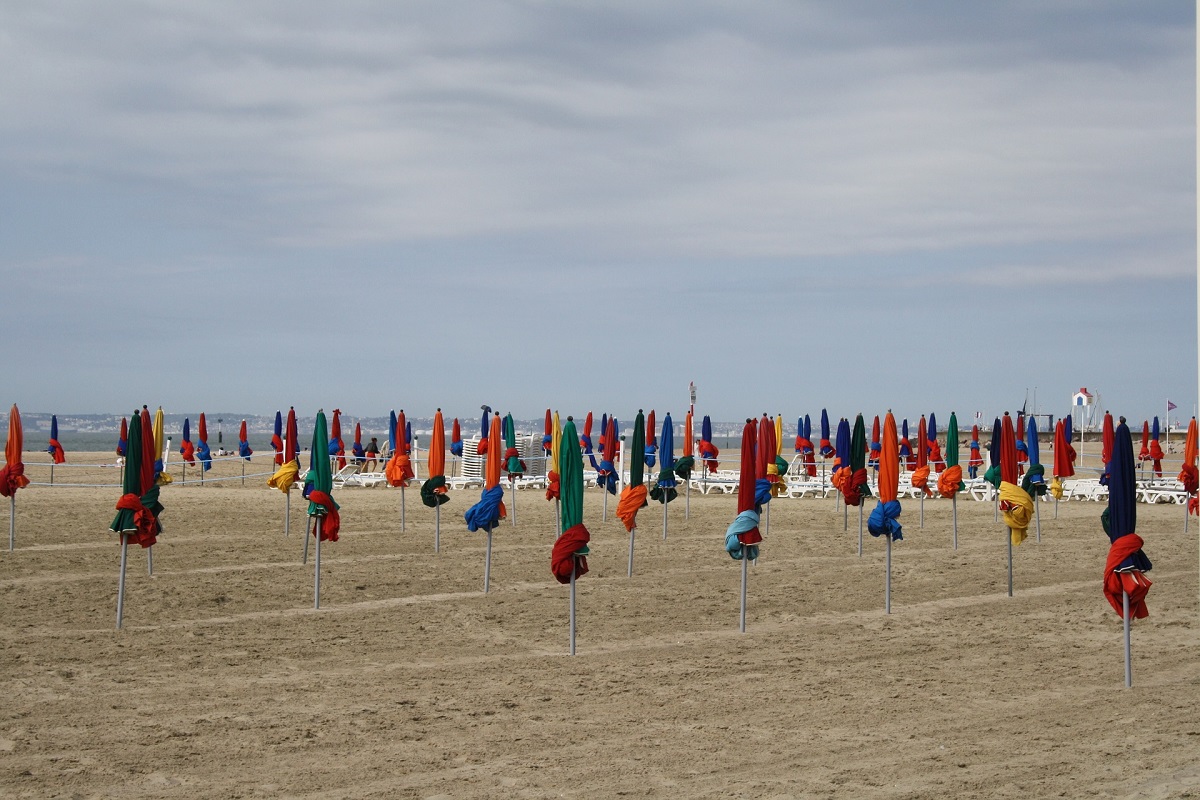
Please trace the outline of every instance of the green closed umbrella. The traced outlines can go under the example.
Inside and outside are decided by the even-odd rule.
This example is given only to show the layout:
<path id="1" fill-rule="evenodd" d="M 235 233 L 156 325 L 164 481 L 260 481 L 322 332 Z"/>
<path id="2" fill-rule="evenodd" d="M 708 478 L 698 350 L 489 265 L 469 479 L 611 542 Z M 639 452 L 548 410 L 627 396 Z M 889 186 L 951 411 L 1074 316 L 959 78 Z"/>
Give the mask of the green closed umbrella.
<path id="1" fill-rule="evenodd" d="M 156 541 L 156 536 L 162 530 L 157 518 L 163 509 L 158 501 L 159 491 L 154 479 L 153 461 L 147 462 L 144 439 L 146 426 L 136 411 L 130 421 L 126 461 L 122 478 L 122 495 L 117 504 L 117 513 L 109 529 L 121 535 L 121 553 L 117 605 L 117 629 L 121 628 L 123 620 L 123 600 L 128 551 L 128 545 L 131 540 L 144 548 L 150 548 Z"/>
<path id="2" fill-rule="evenodd" d="M 309 501 L 308 515 L 314 519 L 312 534 L 316 540 L 314 580 L 314 608 L 319 608 L 321 541 L 337 541 L 340 527 L 339 505 L 331 497 L 332 481 L 329 453 L 329 438 L 326 418 L 323 411 L 318 411 L 310 451 L 310 467 L 305 480 L 304 495 Z M 307 554 L 307 535 L 305 541 L 305 561 Z"/>
<path id="3" fill-rule="evenodd" d="M 956 414 L 952 411 L 947 428 L 947 439 L 945 456 L 946 470 L 946 486 L 948 490 L 957 475 L 957 485 L 951 494 L 952 510 L 953 547 L 957 551 L 957 515 L 956 502 L 957 492 L 964 490 L 965 486 L 961 479 L 961 468 L 959 464 L 959 435 Z M 941 481 L 939 481 L 939 491 L 942 493 Z"/>
<path id="4" fill-rule="evenodd" d="M 569 638 L 570 654 L 575 655 L 576 580 L 588 572 L 587 558 L 590 535 L 583 523 L 583 482 L 582 459 L 577 432 L 572 418 L 568 416 L 568 420 L 563 429 L 559 468 L 562 510 L 561 521 L 561 533 L 554 545 L 551 557 L 551 569 L 557 581 L 570 584 Z"/>
<path id="5" fill-rule="evenodd" d="M 643 412 L 640 408 L 633 424 L 633 434 L 631 444 L 627 451 L 627 455 L 630 459 L 630 480 L 623 490 L 615 514 L 622 521 L 630 535 L 627 576 L 632 578 L 632 572 L 637 512 L 647 504 L 648 491 L 644 484 L 645 450 L 645 424 Z"/>
<path id="6" fill-rule="evenodd" d="M 511 492 L 511 511 L 512 525 L 516 527 L 516 479 L 523 474 L 525 467 L 519 456 L 516 446 L 515 423 L 511 413 L 503 419 L 503 434 L 505 447 L 504 462 L 506 471 L 510 480 Z"/>

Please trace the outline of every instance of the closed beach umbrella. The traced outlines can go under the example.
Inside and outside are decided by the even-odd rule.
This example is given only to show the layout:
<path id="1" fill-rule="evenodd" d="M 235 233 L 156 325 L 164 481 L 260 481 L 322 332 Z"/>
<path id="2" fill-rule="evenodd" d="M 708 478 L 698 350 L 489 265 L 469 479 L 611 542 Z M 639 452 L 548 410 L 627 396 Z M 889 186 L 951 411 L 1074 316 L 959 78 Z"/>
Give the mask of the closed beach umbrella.
<path id="1" fill-rule="evenodd" d="M 1046 494 L 1047 486 L 1044 477 L 1045 469 L 1040 460 L 1040 448 L 1036 418 L 1030 417 L 1027 422 L 1026 429 L 1026 451 L 1029 462 L 1029 466 L 1022 480 L 1021 487 L 1030 497 L 1034 504 L 1037 538 L 1040 542 L 1040 507 L 1037 503 L 1039 498 Z"/>
<path id="2" fill-rule="evenodd" d="M 121 554 L 117 604 L 117 629 L 123 625 L 124 586 L 127 562 L 128 544 L 133 543 L 149 549 L 162 529 L 157 517 L 164 510 L 159 501 L 159 489 L 154 479 L 152 462 L 147 465 L 147 458 L 152 456 L 145 443 L 148 435 L 152 447 L 153 431 L 148 419 L 148 411 L 141 415 L 135 411 L 130 423 L 126 462 L 122 477 L 122 494 L 116 505 L 117 513 L 109 529 L 121 535 Z"/>
<path id="3" fill-rule="evenodd" d="M 562 447 L 562 428 L 559 415 L 557 411 L 553 414 L 552 420 L 549 459 L 547 466 L 547 482 L 546 497 L 547 501 L 559 501 L 556 505 L 556 512 L 558 523 L 556 530 L 556 537 L 561 531 L 561 476 L 559 470 L 559 466 Z"/>
<path id="4" fill-rule="evenodd" d="M 917 434 L 917 444 L 915 454 L 915 469 L 910 476 L 911 484 L 914 488 L 921 490 L 921 525 L 923 528 L 923 498 L 933 495 L 928 485 L 930 470 L 928 462 L 928 452 L 926 426 L 926 420 L 923 414 L 918 423 Z"/>
<path id="5" fill-rule="evenodd" d="M 906 470 L 911 472 L 917 468 L 916 457 L 912 448 L 909 435 L 908 423 L 906 417 L 902 421 L 902 431 L 899 443 L 899 456 L 904 461 Z"/>
<path id="6" fill-rule="evenodd" d="M 617 495 L 617 469 L 615 462 L 619 447 L 617 429 L 617 421 L 615 417 L 607 418 L 601 437 L 603 451 L 597 471 L 597 482 L 605 491 L 605 505 L 607 501 L 607 494 Z M 606 516 L 606 504 L 604 515 Z M 646 448 L 647 453 L 650 448 Z"/>
<path id="7" fill-rule="evenodd" d="M 484 455 L 488 452 L 488 448 L 490 443 L 490 421 L 491 410 L 490 406 L 484 405 L 482 409 L 480 428 L 480 437 L 476 449 L 478 455 Z"/>
<path id="8" fill-rule="evenodd" d="M 636 519 L 638 510 L 647 505 L 648 491 L 644 484 L 645 453 L 644 422 L 645 418 L 640 408 L 633 424 L 632 439 L 627 454 L 630 460 L 629 470 L 630 476 L 629 483 L 623 488 L 617 508 L 616 513 L 628 532 L 632 533 L 637 526 Z"/>
<path id="9" fill-rule="evenodd" d="M 957 493 L 965 488 L 962 479 L 962 470 L 959 464 L 959 440 L 958 425 L 956 415 L 952 411 L 947 428 L 947 439 L 945 461 L 945 467 L 939 475 L 938 484 L 939 493 L 944 497 L 950 498 L 952 502 L 952 513 L 953 547 L 957 551 L 957 512 L 956 499 Z"/>
<path id="10" fill-rule="evenodd" d="M 646 420 L 645 437 L 646 441 L 645 452 L 645 463 L 647 467 L 653 468 L 656 462 L 657 444 L 656 423 L 655 410 L 651 409 L 647 416 Z"/>
<path id="11" fill-rule="evenodd" d="M 1151 459 L 1149 448 L 1150 430 L 1149 421 L 1144 419 L 1141 440 L 1141 448 L 1137 458 L 1140 463 Z"/>
<path id="12" fill-rule="evenodd" d="M 352 445 L 352 454 L 354 463 L 365 463 L 365 450 L 362 441 L 361 423 L 355 422 L 354 439 Z"/>
<path id="13" fill-rule="evenodd" d="M 453 419 L 452 428 L 452 432 L 450 449 L 452 454 L 461 458 L 463 451 L 463 444 L 461 436 L 461 427 L 458 417 Z"/>
<path id="14" fill-rule="evenodd" d="M 878 471 L 881 450 L 881 428 L 879 415 L 875 415 L 872 425 L 871 437 L 869 447 L 868 466 Z"/>
<path id="15" fill-rule="evenodd" d="M 803 435 L 805 442 L 803 457 L 806 472 L 809 477 L 816 477 L 816 465 L 815 461 L 816 449 L 812 442 L 812 426 L 810 416 L 806 414 L 803 419 L 804 424 Z"/>
<path id="16" fill-rule="evenodd" d="M 253 452 L 248 442 L 247 426 L 247 422 L 244 418 L 240 423 L 239 430 L 239 456 L 243 459 L 247 461 L 251 460 L 251 456 Z"/>
<path id="17" fill-rule="evenodd" d="M 678 477 L 685 481 L 689 479 L 695 467 L 693 429 L 693 414 L 690 410 L 685 418 L 683 438 L 680 458 L 675 462 L 675 472 Z"/>
<path id="18" fill-rule="evenodd" d="M 8 425 L 8 432 L 5 448 L 5 465 L 0 471 L 0 495 L 10 499 L 10 526 L 9 551 L 15 548 L 15 497 L 18 490 L 29 485 L 29 480 L 24 474 L 24 465 L 22 459 L 23 437 L 23 428 L 18 407 L 14 403 L 10 410 Z"/>
<path id="19" fill-rule="evenodd" d="M 593 414 L 589 411 L 586 417 L 582 434 L 579 435 L 579 445 L 582 451 L 583 455 L 592 455 L 594 451 L 592 437 L 591 437 L 593 422 Z"/>
<path id="20" fill-rule="evenodd" d="M 198 420 L 198 424 L 196 452 L 197 458 L 201 461 L 202 472 L 210 471 L 212 465 L 212 457 L 210 448 L 208 443 L 206 419 L 205 415 L 202 411 Z"/>
<path id="21" fill-rule="evenodd" d="M 1022 465 L 1028 461 L 1027 443 L 1026 434 L 1026 418 L 1024 412 L 1017 414 L 1016 423 L 1015 438 L 1017 454 L 1016 452 L 1018 467 L 1018 477 L 1020 477 L 1020 472 Z"/>
<path id="22" fill-rule="evenodd" d="M 767 507 L 772 497 L 771 469 L 775 463 L 774 425 L 771 419 L 764 413 L 759 420 L 756 438 L 756 502 L 761 507 Z"/>
<path id="23" fill-rule="evenodd" d="M 770 484 L 770 492 L 772 497 L 777 497 L 786 493 L 787 489 L 786 475 L 788 470 L 788 462 L 782 458 L 783 430 L 783 421 L 781 415 L 776 415 L 770 432 L 771 438 L 771 462 L 768 466 L 767 478 Z M 769 531 L 769 517 L 766 526 Z"/>
<path id="24" fill-rule="evenodd" d="M 894 417 L 890 411 L 885 414 L 881 447 L 878 487 L 879 501 L 868 519 L 867 528 L 873 537 L 884 537 L 886 544 L 885 577 L 885 613 L 890 614 L 891 598 L 891 550 L 893 541 L 902 540 L 902 527 L 899 521 L 902 510 L 898 497 L 899 475 L 899 457 L 896 425 Z"/>
<path id="25" fill-rule="evenodd" d="M 832 482 L 840 493 L 842 484 L 846 476 L 845 471 L 849 466 L 851 432 L 848 420 L 842 418 L 839 422 L 837 430 Z"/>
<path id="26" fill-rule="evenodd" d="M 866 456 L 867 446 L 864 416 L 860 412 L 856 417 L 852 430 L 851 436 L 849 462 L 849 477 L 843 481 L 843 493 L 844 501 L 849 505 L 861 507 L 863 498 L 872 496 L 868 483 L 866 464 Z"/>
<path id="27" fill-rule="evenodd" d="M 561 534 L 556 539 L 551 556 L 551 570 L 557 581 L 570 585 L 569 626 L 569 653 L 575 655 L 575 641 L 576 579 L 587 573 L 588 567 L 586 557 L 589 553 L 588 544 L 590 535 L 583 523 L 583 488 L 582 459 L 577 432 L 572 418 L 569 417 L 563 432 L 559 468 L 561 472 Z"/>
<path id="28" fill-rule="evenodd" d="M 52 414 L 51 429 L 47 449 L 47 453 L 51 455 L 54 464 L 60 464 L 65 462 L 65 454 L 63 448 L 58 439 L 58 429 L 57 416 Z"/>
<path id="29" fill-rule="evenodd" d="M 1017 484 L 1018 476 L 1018 463 L 1015 432 L 1012 417 L 1006 412 L 1002 419 L 1001 426 L 999 456 L 1000 460 L 999 509 L 1009 530 L 1008 547 L 1009 596 L 1012 596 L 1012 547 L 1021 544 L 1027 536 L 1027 529 L 1034 513 L 1033 499 Z"/>
<path id="30" fill-rule="evenodd" d="M 435 414 L 429 449 L 428 464 L 428 478 L 423 482 L 420 490 L 422 501 L 426 506 L 435 509 L 435 553 L 440 551 L 440 506 L 449 500 L 445 476 L 445 451 L 446 447 L 444 418 L 439 407 Z"/>
<path id="31" fill-rule="evenodd" d="M 183 424 L 180 451 L 183 460 L 188 464 L 196 465 L 196 448 L 191 438 L 190 427 L 190 419 L 186 417 Z"/>
<path id="32" fill-rule="evenodd" d="M 701 430 L 701 439 L 699 445 L 699 453 L 709 474 L 715 474 L 718 469 L 718 462 L 719 450 L 712 441 L 712 425 L 709 415 L 703 415 Z"/>
<path id="33" fill-rule="evenodd" d="M 345 451 L 341 428 L 341 414 L 340 409 L 334 408 L 330 432 L 330 438 L 326 448 L 326 451 L 330 457 L 336 457 L 339 470 L 343 469 L 346 465 Z"/>
<path id="34" fill-rule="evenodd" d="M 822 458 L 827 459 L 833 456 L 836 451 L 834 447 L 831 443 L 831 432 L 829 419 L 827 409 L 823 408 L 821 414 L 819 451 Z"/>
<path id="35" fill-rule="evenodd" d="M 503 420 L 503 433 L 505 449 L 504 456 L 504 468 L 511 482 L 525 473 L 525 464 L 520 458 L 516 445 L 515 422 L 510 412 Z"/>
<path id="36" fill-rule="evenodd" d="M 1200 505 L 1196 501 L 1197 490 L 1200 486 L 1200 472 L 1197 467 L 1197 457 L 1200 446 L 1198 442 L 1196 417 L 1192 417 L 1188 427 L 1183 454 L 1183 461 L 1178 478 L 1188 496 L 1185 514 L 1185 532 L 1187 531 L 1188 515 L 1200 510 Z"/>
<path id="37" fill-rule="evenodd" d="M 487 544 L 485 560 L 484 589 L 485 594 L 490 591 L 490 572 L 492 532 L 508 514 L 503 502 L 503 490 L 500 484 L 502 449 L 502 426 L 500 418 L 498 414 L 488 423 L 488 440 L 485 464 L 485 481 L 480 500 L 465 512 L 464 517 L 470 531 L 484 530 L 487 536 Z"/>
<path id="38" fill-rule="evenodd" d="M 724 549 L 733 559 L 741 561 L 741 585 L 740 630 L 745 633 L 746 621 L 748 572 L 748 561 L 757 559 L 760 545 L 763 539 L 758 529 L 759 513 L 757 509 L 755 485 L 757 470 L 755 454 L 757 436 L 754 421 L 748 419 L 743 429 L 738 496 L 738 514 L 725 533 Z"/>
<path id="39" fill-rule="evenodd" d="M 282 413 L 278 409 L 275 416 L 271 445 L 273 452 L 273 459 L 276 467 L 281 466 L 284 462 L 283 423 Z"/>
<path id="40" fill-rule="evenodd" d="M 650 489 L 649 495 L 652 500 L 665 504 L 670 502 L 677 497 L 675 469 L 675 462 L 673 450 L 673 424 L 671 414 L 667 413 L 664 418 L 661 434 L 661 449 L 660 470 L 654 487 Z"/>
<path id="41" fill-rule="evenodd" d="M 1152 470 L 1155 477 L 1162 478 L 1162 466 L 1161 462 L 1164 457 L 1164 453 L 1160 444 L 1160 424 L 1158 416 L 1154 416 L 1152 421 L 1151 430 L 1151 436 L 1149 449 L 1152 462 Z"/>
<path id="42" fill-rule="evenodd" d="M 314 519 L 312 533 L 316 543 L 314 577 L 314 608 L 319 608 L 320 594 L 320 567 L 321 545 L 323 541 L 338 541 L 340 526 L 339 506 L 332 496 L 332 478 L 329 454 L 329 438 L 327 430 L 327 421 L 323 411 L 317 411 L 310 451 L 310 468 L 305 480 L 304 496 L 309 502 L 308 515 Z"/>
<path id="43" fill-rule="evenodd" d="M 286 438 L 280 437 L 281 444 L 276 457 L 279 463 L 274 474 L 268 478 L 268 486 L 278 489 L 285 494 L 285 523 L 284 528 L 285 536 L 290 535 L 290 489 L 298 481 L 300 465 L 298 455 L 298 427 L 294 407 L 290 407 L 286 424 Z"/>
<path id="44" fill-rule="evenodd" d="M 398 422 L 396 413 L 393 408 L 389 413 L 388 444 L 389 459 L 391 453 L 395 451 L 397 440 L 397 428 Z"/>
<path id="45" fill-rule="evenodd" d="M 939 475 L 938 484 L 939 495 L 949 498 L 954 498 L 958 492 L 965 488 L 962 482 L 962 470 L 959 464 L 959 440 L 958 425 L 956 415 L 952 411 L 947 428 L 947 434 L 945 454 L 945 465 Z"/>
<path id="46" fill-rule="evenodd" d="M 385 468 L 384 472 L 388 485 L 401 488 L 401 528 L 402 532 L 406 530 L 406 502 L 405 489 L 415 476 L 411 461 L 410 451 L 404 433 L 406 426 L 406 418 L 402 409 L 397 418 L 397 445 Z"/>
<path id="47" fill-rule="evenodd" d="M 1074 476 L 1075 472 L 1073 464 L 1074 460 L 1074 452 L 1067 437 L 1069 425 L 1067 420 L 1060 419 L 1056 424 L 1054 450 L 1054 474 L 1056 479 L 1068 478 Z"/>
<path id="48" fill-rule="evenodd" d="M 118 456 L 124 457 L 126 453 L 127 439 L 128 434 L 127 427 L 127 421 L 123 416 L 121 419 L 121 424 L 116 452 Z"/>
<path id="49" fill-rule="evenodd" d="M 979 430 L 978 425 L 973 425 L 972 428 L 971 440 L 969 446 L 969 454 L 968 463 L 969 477 L 973 479 L 977 477 L 977 473 L 978 467 L 983 465 L 984 461 L 979 440 Z"/>
<path id="50" fill-rule="evenodd" d="M 155 472 L 162 475 L 161 483 L 170 483 L 169 476 L 164 475 L 164 464 L 163 459 L 166 452 L 164 445 L 165 438 L 164 414 L 160 405 L 156 411 L 153 420 L 154 462 Z"/>
<path id="51" fill-rule="evenodd" d="M 1102 445 L 1101 458 L 1103 473 L 1101 482 L 1107 484 L 1109 472 L 1108 465 L 1111 459 L 1114 439 L 1114 430 L 1113 419 L 1111 413 L 1106 412 L 1102 425 Z"/>
<path id="52" fill-rule="evenodd" d="M 929 416 L 927 430 L 928 461 L 932 471 L 940 473 L 946 465 L 942 455 L 937 436 L 937 425 L 935 413 L 931 412 Z"/>
<path id="53" fill-rule="evenodd" d="M 544 434 L 542 442 L 543 455 L 549 457 L 551 452 L 553 440 L 553 421 L 551 408 L 547 408 L 545 412 L 544 423 Z"/>
<path id="54" fill-rule="evenodd" d="M 1127 687 L 1132 685 L 1130 636 L 1130 620 L 1148 617 L 1148 611 L 1145 600 L 1152 583 L 1144 574 L 1152 569 L 1151 562 L 1142 550 L 1145 541 L 1136 533 L 1137 521 L 1136 486 L 1132 439 L 1123 417 L 1115 431 L 1109 463 L 1109 501 L 1107 510 L 1102 516 L 1103 527 L 1110 540 L 1110 549 L 1106 560 L 1103 585 L 1104 593 L 1113 608 L 1124 619 L 1125 681 Z"/>

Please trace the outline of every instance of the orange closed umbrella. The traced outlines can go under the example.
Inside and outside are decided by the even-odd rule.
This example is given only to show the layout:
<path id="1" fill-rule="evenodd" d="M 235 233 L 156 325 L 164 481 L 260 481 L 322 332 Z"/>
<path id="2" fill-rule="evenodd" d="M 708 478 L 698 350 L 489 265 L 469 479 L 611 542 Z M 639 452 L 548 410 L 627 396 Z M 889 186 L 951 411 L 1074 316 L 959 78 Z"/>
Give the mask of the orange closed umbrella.
<path id="1" fill-rule="evenodd" d="M 894 415 L 889 411 L 885 417 L 880 451 L 878 489 L 879 502 L 868 519 L 868 530 L 874 538 L 882 536 L 886 539 L 885 612 L 890 614 L 891 598 L 891 552 L 893 540 L 902 540 L 902 527 L 898 520 L 903 509 L 898 499 L 899 467 L 899 443 Z"/>
<path id="2" fill-rule="evenodd" d="M 17 490 L 28 486 L 29 480 L 25 476 L 22 458 L 23 438 L 23 428 L 18 407 L 14 404 L 10 411 L 9 417 L 8 436 L 5 448 L 5 465 L 0 471 L 0 495 L 10 498 L 10 525 L 9 552 L 15 548 L 15 497 Z"/>
<path id="3" fill-rule="evenodd" d="M 1197 468 L 1198 444 L 1196 417 L 1192 417 L 1188 427 L 1183 454 L 1183 462 L 1178 479 L 1183 485 L 1187 497 L 1185 505 L 1185 534 L 1188 529 L 1190 514 L 1200 512 L 1200 504 L 1197 500 L 1196 494 L 1200 484 L 1200 473 Z"/>
<path id="4" fill-rule="evenodd" d="M 422 503 L 435 510 L 435 553 L 440 551 L 440 506 L 449 500 L 445 477 L 445 427 L 442 412 L 440 408 L 435 413 L 428 458 L 428 478 L 422 483 L 421 490 Z"/>

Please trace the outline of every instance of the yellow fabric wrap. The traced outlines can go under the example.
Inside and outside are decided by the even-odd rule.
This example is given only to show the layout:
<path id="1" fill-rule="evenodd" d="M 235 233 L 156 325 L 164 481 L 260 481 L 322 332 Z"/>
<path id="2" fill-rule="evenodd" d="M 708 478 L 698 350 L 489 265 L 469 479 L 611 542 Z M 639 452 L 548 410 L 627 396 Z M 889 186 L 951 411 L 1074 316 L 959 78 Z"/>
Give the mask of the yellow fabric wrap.
<path id="1" fill-rule="evenodd" d="M 1027 529 L 1034 515 L 1034 506 L 1032 498 L 1022 489 L 1018 485 L 1002 481 L 999 488 L 999 506 L 1005 522 L 1010 528 L 1012 545 L 1019 545 L 1027 536 Z"/>
<path id="2" fill-rule="evenodd" d="M 770 483 L 770 491 L 772 497 L 778 497 L 787 493 L 787 484 L 784 476 L 780 476 L 777 464 L 769 464 L 767 467 L 767 478 Z"/>
<path id="3" fill-rule="evenodd" d="M 1055 476 L 1048 485 L 1048 489 L 1051 495 L 1056 499 L 1061 500 L 1064 493 L 1064 487 L 1059 477 Z"/>
<path id="4" fill-rule="evenodd" d="M 278 489 L 285 494 L 289 492 L 293 484 L 297 481 L 299 472 L 298 461 L 289 461 L 284 464 L 269 478 L 267 482 L 270 487 Z"/>
<path id="5" fill-rule="evenodd" d="M 170 484 L 174 481 L 171 475 L 165 471 L 159 473 L 157 479 L 157 485 L 163 485 Z"/>

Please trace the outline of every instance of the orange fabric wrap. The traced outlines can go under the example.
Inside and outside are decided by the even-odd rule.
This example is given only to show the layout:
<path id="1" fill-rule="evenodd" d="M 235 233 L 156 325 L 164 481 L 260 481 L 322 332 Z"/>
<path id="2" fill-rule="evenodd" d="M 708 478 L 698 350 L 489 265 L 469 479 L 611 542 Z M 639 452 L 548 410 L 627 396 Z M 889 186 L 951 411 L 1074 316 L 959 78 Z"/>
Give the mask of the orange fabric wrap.
<path id="1" fill-rule="evenodd" d="M 633 530 L 636 526 L 636 517 L 639 509 L 647 505 L 647 499 L 648 491 L 646 486 L 642 484 L 637 486 L 626 486 L 623 490 L 617 505 L 616 514 L 623 523 L 627 532 Z"/>
<path id="2" fill-rule="evenodd" d="M 959 485 L 962 481 L 962 468 L 956 464 L 945 468 L 940 474 L 938 480 L 938 491 L 942 496 L 951 498 L 955 496 L 958 490 Z"/>
<path id="3" fill-rule="evenodd" d="M 917 468 L 911 475 L 911 485 L 915 488 L 921 489 L 927 497 L 932 496 L 932 492 L 928 486 L 928 481 L 930 473 L 930 469 L 927 464 Z"/>

